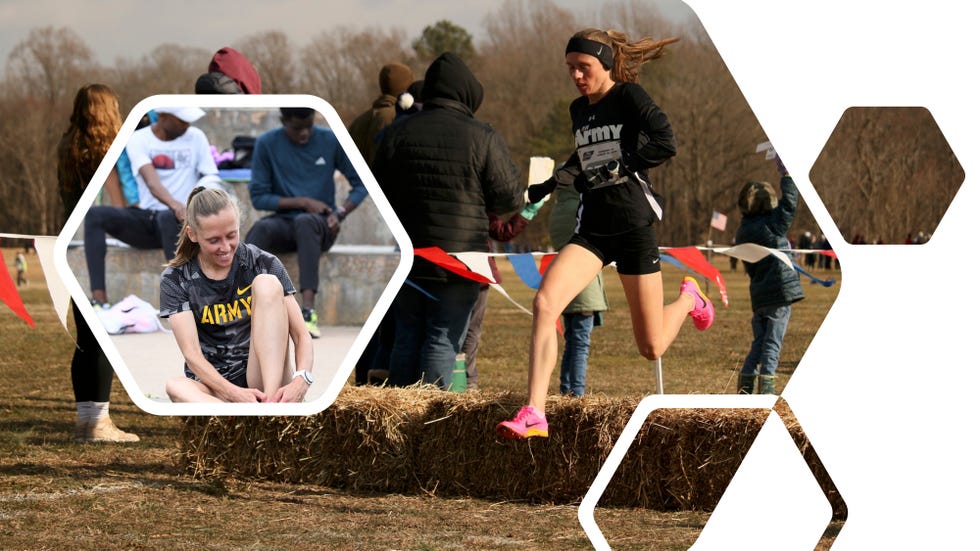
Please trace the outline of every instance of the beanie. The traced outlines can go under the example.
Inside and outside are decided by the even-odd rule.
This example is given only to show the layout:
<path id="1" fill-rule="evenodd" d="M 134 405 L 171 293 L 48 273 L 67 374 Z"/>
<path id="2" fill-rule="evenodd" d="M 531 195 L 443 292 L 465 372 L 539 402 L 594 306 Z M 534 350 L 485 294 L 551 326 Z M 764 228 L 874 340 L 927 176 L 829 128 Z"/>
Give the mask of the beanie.
<path id="1" fill-rule="evenodd" d="M 406 65 L 399 63 L 390 63 L 383 66 L 379 75 L 379 83 L 380 89 L 383 94 L 397 97 L 400 93 L 405 91 L 412 84 L 414 77 L 412 70 Z"/>
<path id="2" fill-rule="evenodd" d="M 243 94 L 261 94 L 261 80 L 255 68 L 244 55 L 230 47 L 223 47 L 215 53 L 208 67 L 208 72 L 219 72 L 231 78 L 238 86 Z"/>

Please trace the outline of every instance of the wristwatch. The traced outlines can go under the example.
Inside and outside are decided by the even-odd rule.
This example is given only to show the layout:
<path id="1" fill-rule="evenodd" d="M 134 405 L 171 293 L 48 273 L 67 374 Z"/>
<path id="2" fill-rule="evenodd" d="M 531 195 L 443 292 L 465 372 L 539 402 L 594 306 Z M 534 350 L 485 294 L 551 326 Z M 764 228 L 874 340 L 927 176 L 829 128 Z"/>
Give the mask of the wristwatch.
<path id="1" fill-rule="evenodd" d="M 346 209 L 342 205 L 336 207 L 333 212 L 337 216 L 338 220 L 342 222 L 346 217 L 348 213 Z"/>
<path id="2" fill-rule="evenodd" d="M 308 385 L 313 385 L 313 377 L 311 372 L 307 370 L 300 370 L 295 372 L 294 379 L 301 376 Z"/>

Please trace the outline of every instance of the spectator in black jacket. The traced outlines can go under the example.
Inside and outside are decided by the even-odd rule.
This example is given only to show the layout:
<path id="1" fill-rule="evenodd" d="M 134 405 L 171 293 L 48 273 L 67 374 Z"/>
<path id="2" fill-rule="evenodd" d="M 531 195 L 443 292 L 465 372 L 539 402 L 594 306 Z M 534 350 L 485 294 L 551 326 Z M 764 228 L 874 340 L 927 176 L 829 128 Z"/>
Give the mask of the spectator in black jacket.
<path id="1" fill-rule="evenodd" d="M 427 68 L 422 92 L 425 102 L 422 112 L 398 120 L 383 131 L 372 167 L 374 174 L 416 248 L 436 246 L 448 252 L 485 251 L 488 238 L 487 213 L 505 214 L 523 206 L 524 187 L 519 170 L 511 158 L 505 142 L 489 125 L 473 118 L 483 99 L 483 87 L 462 60 L 453 54 L 445 52 Z M 408 279 L 417 287 L 405 286 L 395 299 L 396 333 L 390 361 L 389 384 L 399 386 L 412 384 L 420 380 L 448 388 L 456 356 L 461 350 L 471 310 L 479 294 L 479 284 L 450 273 L 426 260 L 416 259 Z"/>

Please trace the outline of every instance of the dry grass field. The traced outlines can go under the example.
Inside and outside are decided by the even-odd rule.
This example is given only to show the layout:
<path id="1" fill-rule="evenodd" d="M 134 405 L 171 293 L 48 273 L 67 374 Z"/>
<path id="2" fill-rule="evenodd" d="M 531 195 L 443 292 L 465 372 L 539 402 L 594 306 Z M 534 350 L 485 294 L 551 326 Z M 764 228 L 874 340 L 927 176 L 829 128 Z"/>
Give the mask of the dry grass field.
<path id="1" fill-rule="evenodd" d="M 583 549 L 590 545 L 578 522 L 576 505 L 548 505 L 411 495 L 358 494 L 320 486 L 283 484 L 230 478 L 197 480 L 178 467 L 176 441 L 184 419 L 149 415 L 136 408 L 117 382 L 114 388 L 112 412 L 117 425 L 140 434 L 142 441 L 133 445 L 74 445 L 70 439 L 74 410 L 68 370 L 73 343 L 56 318 L 36 257 L 29 274 L 30 285 L 19 290 L 38 327 L 32 329 L 0 304 L 0 549 L 455 549 Z M 726 258 L 715 259 L 728 283 L 731 307 L 719 308 L 715 327 L 701 334 L 688 325 L 663 361 L 667 393 L 733 393 L 738 369 L 750 339 L 747 279 L 741 272 L 729 272 Z M 615 274 L 607 271 L 607 287 L 612 307 L 595 333 L 587 392 L 615 396 L 643 396 L 656 390 L 652 367 L 635 353 L 625 303 Z M 529 317 L 492 292 L 479 359 L 481 387 L 488 391 L 524 392 Z M 600 508 L 595 515 L 613 549 L 686 549 L 695 541 L 710 513 L 690 511 L 667 513 L 631 508 Z M 782 389 L 836 296 L 837 288 L 804 284 L 807 299 L 794 307 L 776 388 Z M 501 261 L 507 290 L 522 304 L 530 305 L 532 294 Z M 665 270 L 666 289 L 676 289 L 683 273 L 669 266 Z M 827 534 L 819 548 L 830 548 L 834 533 Z M 4 257 L 10 270 L 14 251 L 5 248 Z M 821 272 L 820 277 L 840 277 L 838 272 Z"/>

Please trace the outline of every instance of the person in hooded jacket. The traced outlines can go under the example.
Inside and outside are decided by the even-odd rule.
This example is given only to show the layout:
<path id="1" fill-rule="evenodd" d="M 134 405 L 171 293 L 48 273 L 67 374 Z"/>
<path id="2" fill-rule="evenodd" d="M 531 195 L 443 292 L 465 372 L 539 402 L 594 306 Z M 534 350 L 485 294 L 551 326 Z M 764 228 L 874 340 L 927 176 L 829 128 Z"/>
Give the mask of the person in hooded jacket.
<path id="1" fill-rule="evenodd" d="M 458 56 L 448 52 L 438 57 L 427 69 L 422 92 L 425 102 L 422 110 L 414 115 L 397 120 L 383 131 L 372 167 L 377 180 L 416 248 L 439 247 L 448 253 L 486 250 L 489 235 L 487 213 L 505 214 L 524 206 L 524 187 L 519 169 L 511 158 L 505 142 L 489 125 L 476 119 L 474 115 L 483 100 L 483 86 Z M 470 314 L 479 294 L 479 284 L 451 273 L 423 259 L 417 259 L 409 274 L 410 285 L 403 286 L 395 300 L 396 332 L 389 365 L 389 385 L 404 386 L 421 381 L 449 388 L 456 356 L 461 350 Z"/>
<path id="2" fill-rule="evenodd" d="M 195 83 L 195 94 L 261 94 L 261 80 L 255 68 L 245 56 L 231 47 L 223 47 L 214 54 L 209 64 L 208 72 L 201 75 Z"/>
<path id="3" fill-rule="evenodd" d="M 407 90 L 414 80 L 414 75 L 409 67 L 400 63 L 390 63 L 383 66 L 379 73 L 379 86 L 381 94 L 372 104 L 371 108 L 362 113 L 352 121 L 348 129 L 352 139 L 366 161 L 370 165 L 373 160 L 379 134 L 383 129 L 394 121 L 397 111 L 396 106 L 399 99 L 399 95 Z"/>
<path id="4" fill-rule="evenodd" d="M 744 262 L 750 280 L 750 293 L 753 315 L 751 323 L 754 337 L 740 374 L 739 394 L 752 394 L 758 381 L 758 394 L 775 394 L 776 371 L 783 342 L 791 314 L 791 305 L 804 298 L 799 276 L 794 269 L 772 255 L 757 262 Z M 747 182 L 740 192 L 738 203 L 743 219 L 736 233 L 736 243 L 754 243 L 772 249 L 790 249 L 787 234 L 797 211 L 799 193 L 795 184 L 777 155 L 776 164 L 781 177 L 780 184 L 782 195 L 778 202 L 772 186 L 766 182 Z"/>

